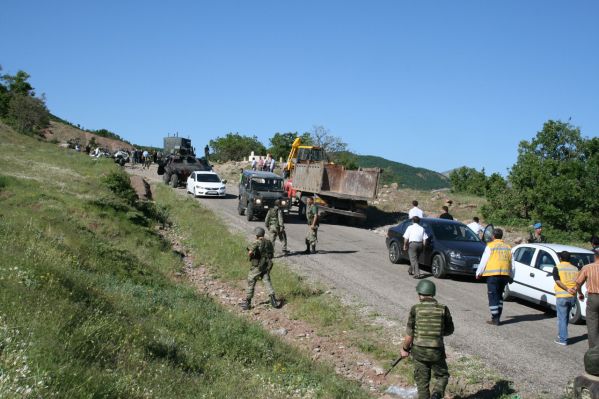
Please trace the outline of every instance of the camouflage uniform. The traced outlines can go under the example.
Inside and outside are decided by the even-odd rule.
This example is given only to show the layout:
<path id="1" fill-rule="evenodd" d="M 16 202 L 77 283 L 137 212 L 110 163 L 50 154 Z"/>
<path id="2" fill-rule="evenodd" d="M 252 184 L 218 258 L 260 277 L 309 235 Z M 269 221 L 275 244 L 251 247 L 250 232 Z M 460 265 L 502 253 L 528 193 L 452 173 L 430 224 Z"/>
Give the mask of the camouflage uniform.
<path id="1" fill-rule="evenodd" d="M 540 235 L 536 235 L 534 232 L 530 232 L 529 237 L 527 241 L 529 243 L 545 243 L 547 242 L 545 236 L 541 234 Z"/>
<path id="2" fill-rule="evenodd" d="M 248 274 L 247 281 L 247 301 L 250 302 L 254 295 L 254 289 L 257 281 L 261 278 L 264 284 L 269 296 L 274 296 L 275 293 L 270 280 L 270 271 L 272 268 L 272 259 L 274 251 L 271 241 L 265 238 L 259 238 L 247 249 L 253 253 L 251 260 L 251 268 Z"/>
<path id="3" fill-rule="evenodd" d="M 314 220 L 314 218 L 318 216 L 318 211 L 316 205 L 312 204 L 306 208 L 306 212 L 307 222 L 309 227 L 305 241 L 306 241 L 307 247 L 313 252 L 317 251 L 315 248 L 316 246 L 317 239 L 318 221 L 314 228 L 311 227 Z"/>
<path id="4" fill-rule="evenodd" d="M 433 387 L 433 396 L 443 398 L 449 377 L 443 340 L 443 336 L 452 334 L 454 330 L 452 318 L 448 308 L 444 305 L 438 303 L 433 297 L 429 298 L 423 298 L 419 304 L 414 305 L 411 309 L 407 325 L 407 335 L 414 337 L 411 352 L 414 365 L 414 376 L 417 386 L 419 399 L 427 399 L 431 397 L 429 387 L 431 372 L 435 379 L 435 383 Z"/>
<path id="5" fill-rule="evenodd" d="M 267 230 L 269 233 L 269 239 L 272 243 L 274 248 L 274 243 L 277 238 L 282 242 L 283 246 L 282 250 L 287 253 L 287 238 L 286 233 L 284 227 L 284 223 L 283 212 L 276 204 L 273 208 L 269 209 L 265 218 L 265 223 Z"/>

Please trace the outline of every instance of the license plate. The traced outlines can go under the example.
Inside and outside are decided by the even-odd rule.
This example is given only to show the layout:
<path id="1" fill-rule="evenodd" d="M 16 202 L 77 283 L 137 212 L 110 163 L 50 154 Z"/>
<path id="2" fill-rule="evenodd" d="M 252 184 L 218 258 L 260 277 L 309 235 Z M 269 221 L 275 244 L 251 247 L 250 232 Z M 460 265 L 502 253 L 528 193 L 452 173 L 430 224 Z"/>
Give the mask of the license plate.
<path id="1" fill-rule="evenodd" d="M 477 269 L 479 265 L 480 264 L 473 264 L 472 268 L 475 269 Z"/>
<path id="2" fill-rule="evenodd" d="M 267 209 L 270 207 L 267 205 L 265 205 L 264 208 Z"/>

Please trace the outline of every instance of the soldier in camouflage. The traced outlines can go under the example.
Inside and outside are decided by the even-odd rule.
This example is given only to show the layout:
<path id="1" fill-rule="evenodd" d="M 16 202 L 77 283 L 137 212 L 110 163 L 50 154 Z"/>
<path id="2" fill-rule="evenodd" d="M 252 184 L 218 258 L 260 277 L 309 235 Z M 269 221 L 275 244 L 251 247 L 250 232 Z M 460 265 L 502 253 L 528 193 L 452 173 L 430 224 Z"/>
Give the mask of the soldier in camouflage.
<path id="1" fill-rule="evenodd" d="M 271 305 L 275 308 L 279 308 L 282 304 L 275 298 L 275 293 L 270 280 L 270 272 L 273 266 L 272 259 L 274 250 L 271 242 L 263 236 L 266 234 L 264 229 L 260 227 L 255 227 L 254 232 L 257 240 L 248 247 L 248 255 L 251 263 L 251 267 L 247 279 L 247 293 L 246 300 L 240 305 L 243 310 L 247 310 L 251 308 L 251 301 L 253 297 L 256 283 L 261 278 L 270 297 Z"/>
<path id="2" fill-rule="evenodd" d="M 417 386 L 419 399 L 440 399 L 444 397 L 445 389 L 448 383 L 449 375 L 446 359 L 443 337 L 453 333 L 454 327 L 449 309 L 444 305 L 438 303 L 434 298 L 436 291 L 434 283 L 428 280 L 423 280 L 418 283 L 416 290 L 419 295 L 420 303 L 415 305 L 411 309 L 407 325 L 407 331 L 401 351 L 401 357 L 408 357 L 411 351 L 414 368 L 414 378 Z M 431 371 L 435 381 L 431 395 L 429 386 L 431 378 Z"/>
<path id="3" fill-rule="evenodd" d="M 284 217 L 283 212 L 280 208 L 280 200 L 277 199 L 275 202 L 275 206 L 268 211 L 265 218 L 265 224 L 267 229 L 269 233 L 269 239 L 272 243 L 274 248 L 275 240 L 278 238 L 282 243 L 283 247 L 282 249 L 285 254 L 288 252 L 287 245 L 287 238 L 285 230 L 284 221 Z"/>
<path id="4" fill-rule="evenodd" d="M 305 254 L 316 253 L 317 232 L 319 224 L 318 217 L 318 211 L 313 199 L 314 198 L 308 197 L 306 203 L 306 212 L 307 222 L 309 227 L 307 235 L 305 240 L 306 244 Z"/>

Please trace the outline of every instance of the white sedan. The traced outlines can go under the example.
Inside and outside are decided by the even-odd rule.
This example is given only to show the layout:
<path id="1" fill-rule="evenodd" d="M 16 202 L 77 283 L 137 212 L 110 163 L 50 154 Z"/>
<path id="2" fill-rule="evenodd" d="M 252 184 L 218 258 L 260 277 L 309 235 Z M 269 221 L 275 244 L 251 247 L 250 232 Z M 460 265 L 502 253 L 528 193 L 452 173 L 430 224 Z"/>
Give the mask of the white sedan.
<path id="1" fill-rule="evenodd" d="M 571 263 L 580 269 L 585 265 L 595 261 L 593 252 L 582 248 L 557 244 L 548 244 L 528 243 L 515 246 L 512 250 L 512 258 L 514 270 L 514 281 L 506 287 L 504 294 L 504 300 L 511 296 L 516 297 L 535 303 L 547 306 L 555 310 L 556 300 L 554 288 L 553 269 L 559 262 L 558 253 L 564 251 L 571 252 Z M 585 300 L 578 300 L 570 314 L 570 323 L 577 323 L 586 317 L 586 285 L 581 289 L 585 295 Z"/>
<path id="2" fill-rule="evenodd" d="M 186 186 L 187 192 L 192 194 L 195 196 L 215 196 L 224 197 L 226 194 L 226 180 L 221 180 L 219 176 L 213 171 L 195 171 L 188 177 Z"/>

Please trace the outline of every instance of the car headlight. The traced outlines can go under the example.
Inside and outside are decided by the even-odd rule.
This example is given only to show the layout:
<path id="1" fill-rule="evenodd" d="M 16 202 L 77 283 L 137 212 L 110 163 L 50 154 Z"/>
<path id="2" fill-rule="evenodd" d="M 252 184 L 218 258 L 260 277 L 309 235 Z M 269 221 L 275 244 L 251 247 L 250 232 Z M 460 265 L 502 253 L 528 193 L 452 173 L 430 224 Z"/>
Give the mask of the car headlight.
<path id="1" fill-rule="evenodd" d="M 261 204 L 262 200 L 261 202 L 261 199 L 257 198 L 256 200 L 255 198 L 255 203 L 257 204 Z"/>
<path id="2" fill-rule="evenodd" d="M 454 251 L 453 250 L 449 252 L 449 256 L 454 259 L 463 259 L 463 255 L 460 252 Z"/>

